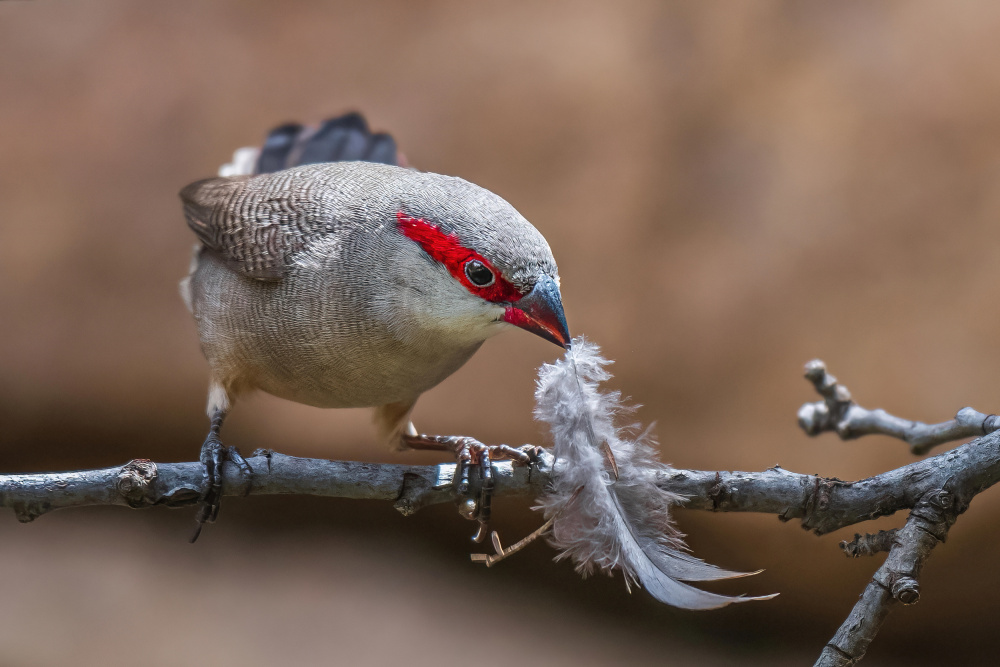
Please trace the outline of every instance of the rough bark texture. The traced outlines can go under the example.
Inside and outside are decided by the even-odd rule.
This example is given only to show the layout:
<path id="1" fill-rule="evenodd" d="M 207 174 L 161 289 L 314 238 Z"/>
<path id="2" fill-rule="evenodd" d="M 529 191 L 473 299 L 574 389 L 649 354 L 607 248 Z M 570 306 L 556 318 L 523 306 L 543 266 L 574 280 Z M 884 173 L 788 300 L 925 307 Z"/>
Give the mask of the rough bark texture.
<path id="1" fill-rule="evenodd" d="M 961 508 L 977 493 L 1000 480 L 1000 433 L 994 433 L 944 454 L 855 482 L 796 473 L 775 467 L 761 472 L 674 470 L 659 477 L 658 486 L 687 497 L 684 508 L 722 512 L 774 513 L 783 521 L 799 519 L 803 527 L 819 535 L 915 506 L 927 493 L 949 486 Z M 416 466 L 308 459 L 271 453 L 246 459 L 254 471 L 253 478 L 242 476 L 234 465 L 225 463 L 223 492 L 227 496 L 294 494 L 393 501 L 398 510 L 407 516 L 427 505 L 458 500 L 453 484 L 455 464 Z M 23 523 L 52 510 L 90 505 L 117 505 L 139 508 L 158 506 L 183 507 L 196 503 L 204 482 L 204 467 L 198 462 L 160 463 L 139 458 L 119 467 L 84 471 L 0 476 L 0 506 L 12 508 Z M 538 495 L 552 473 L 551 456 L 544 453 L 538 466 L 521 467 L 505 462 L 494 463 L 497 495 Z"/>
<path id="2" fill-rule="evenodd" d="M 392 501 L 401 513 L 408 516 L 426 505 L 456 500 L 459 496 L 453 486 L 456 465 L 413 466 L 299 458 L 270 452 L 247 458 L 254 475 L 243 476 L 236 466 L 227 462 L 223 468 L 223 495 L 231 496 L 293 494 Z M 177 508 L 196 504 L 205 483 L 204 467 L 200 462 L 158 463 L 143 459 L 137 459 L 119 467 L 72 472 L 0 476 L 0 506 L 12 508 L 21 522 L 28 522 L 47 512 L 58 509 L 91 505 L 116 505 L 140 508 L 160 506 Z M 535 467 L 513 467 L 510 463 L 500 462 L 493 465 L 497 495 L 539 494 L 551 468 L 551 457 L 545 458 Z"/>

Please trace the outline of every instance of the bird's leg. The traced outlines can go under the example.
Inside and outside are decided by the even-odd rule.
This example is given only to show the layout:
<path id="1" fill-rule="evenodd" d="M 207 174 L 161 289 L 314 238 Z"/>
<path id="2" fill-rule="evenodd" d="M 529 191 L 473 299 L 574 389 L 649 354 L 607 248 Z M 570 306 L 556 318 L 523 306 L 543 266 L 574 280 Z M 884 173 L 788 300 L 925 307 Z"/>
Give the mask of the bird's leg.
<path id="1" fill-rule="evenodd" d="M 235 447 L 225 447 L 218 436 L 227 412 L 217 409 L 213 414 L 209 433 L 201 449 L 200 460 L 205 467 L 206 482 L 199 501 L 199 507 L 196 517 L 197 527 L 189 542 L 196 541 L 205 523 L 215 521 L 219 512 L 222 493 L 222 466 L 227 461 L 234 463 L 242 473 L 251 475 L 253 470 Z"/>
<path id="2" fill-rule="evenodd" d="M 492 496 L 495 485 L 492 468 L 492 460 L 512 460 L 515 464 L 528 465 L 538 460 L 539 447 L 527 445 L 518 449 L 505 445 L 486 445 L 473 438 L 465 436 L 438 436 L 422 434 L 416 435 L 403 434 L 402 439 L 404 446 L 414 449 L 445 451 L 453 452 L 457 460 L 456 480 L 458 492 L 465 497 L 470 491 L 470 469 L 474 464 L 480 468 L 481 484 L 480 494 L 475 510 L 466 517 L 478 521 L 480 525 L 479 531 L 473 539 L 480 543 L 486 534 L 491 511 Z"/>

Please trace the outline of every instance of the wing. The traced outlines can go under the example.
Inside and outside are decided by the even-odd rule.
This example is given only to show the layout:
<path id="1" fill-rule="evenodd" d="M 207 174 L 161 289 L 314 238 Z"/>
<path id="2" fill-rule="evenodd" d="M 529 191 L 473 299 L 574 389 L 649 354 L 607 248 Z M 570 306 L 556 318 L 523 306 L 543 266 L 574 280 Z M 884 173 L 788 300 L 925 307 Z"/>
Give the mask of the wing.
<path id="1" fill-rule="evenodd" d="M 180 193 L 187 223 L 205 247 L 221 256 L 230 268 L 249 277 L 261 280 L 278 280 L 284 276 L 293 255 L 305 247 L 319 232 L 314 208 L 293 190 L 283 189 L 268 178 L 228 177 L 198 181 L 187 186 Z"/>
<path id="2" fill-rule="evenodd" d="M 281 170 L 300 165 L 342 161 L 366 161 L 397 165 L 404 161 L 392 137 L 383 133 L 371 133 L 363 117 L 355 112 L 326 121 L 315 128 L 288 123 L 272 130 L 261 149 L 240 149 L 234 156 L 234 162 L 219 170 L 223 177 L 201 180 L 187 186 L 180 193 L 187 222 L 204 246 L 220 255 L 233 270 L 258 280 L 278 280 L 284 276 L 293 256 L 326 231 L 326 225 L 319 215 L 320 203 L 307 183 L 282 177 Z M 274 175 L 250 179 L 251 173 Z"/>

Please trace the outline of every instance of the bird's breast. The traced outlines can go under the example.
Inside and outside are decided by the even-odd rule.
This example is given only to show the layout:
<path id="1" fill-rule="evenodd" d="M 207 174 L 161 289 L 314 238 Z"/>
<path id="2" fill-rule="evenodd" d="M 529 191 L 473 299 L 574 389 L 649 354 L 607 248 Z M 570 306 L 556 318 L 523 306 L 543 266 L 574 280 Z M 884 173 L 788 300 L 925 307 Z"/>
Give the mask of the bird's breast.
<path id="1" fill-rule="evenodd" d="M 405 312 L 392 322 L 377 311 L 378 298 L 362 280 L 351 283 L 335 273 L 310 272 L 294 274 L 280 281 L 265 282 L 237 274 L 212 254 L 203 252 L 189 284 L 203 348 L 215 374 L 224 382 L 257 388 L 277 396 L 317 407 L 365 407 L 412 400 L 453 373 L 477 350 L 483 340 L 450 340 L 419 330 L 408 331 Z"/>

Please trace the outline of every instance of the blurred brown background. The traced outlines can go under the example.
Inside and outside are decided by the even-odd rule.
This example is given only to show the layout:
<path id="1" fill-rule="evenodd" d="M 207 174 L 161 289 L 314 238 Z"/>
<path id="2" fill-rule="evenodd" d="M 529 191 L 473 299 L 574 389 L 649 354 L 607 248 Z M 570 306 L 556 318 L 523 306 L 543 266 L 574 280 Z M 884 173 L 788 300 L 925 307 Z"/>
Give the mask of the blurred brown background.
<path id="1" fill-rule="evenodd" d="M 135 457 L 191 461 L 204 437 L 206 373 L 193 325 L 176 292 L 193 244 L 175 193 L 281 122 L 362 109 L 375 128 L 393 131 L 411 161 L 423 169 L 462 176 L 505 196 L 546 235 L 559 262 L 571 330 L 591 336 L 615 361 L 616 385 L 643 405 L 642 420 L 657 421 L 664 459 L 685 467 L 759 470 L 772 465 L 853 480 L 912 461 L 905 445 L 878 437 L 845 444 L 830 436 L 810 441 L 795 426 L 796 409 L 815 398 L 800 373 L 803 362 L 821 356 L 864 405 L 937 422 L 968 404 L 988 412 L 1000 406 L 1000 310 L 993 306 L 1000 277 L 1000 4 L 992 2 L 383 2 L 37 2 L 0 3 L 0 470 L 31 471 L 114 465 Z M 443 507 L 404 520 L 387 506 L 346 501 L 258 498 L 226 502 L 220 522 L 189 547 L 193 511 L 70 510 L 21 527 L 9 513 L 0 526 L 0 664 L 109 664 L 138 658 L 151 665 L 196 664 L 808 664 L 845 616 L 878 563 L 845 559 L 835 544 L 853 531 L 817 538 L 771 516 L 680 514 L 695 553 L 723 566 L 767 571 L 725 587 L 726 592 L 782 593 L 776 600 L 701 614 L 679 613 L 625 590 L 620 579 L 582 581 L 542 543 L 491 571 L 468 563 L 470 525 Z M 921 603 L 892 614 L 864 664 L 991 664 L 1000 581 L 997 562 L 1000 494 L 981 495 L 924 569 Z M 531 415 L 534 369 L 558 351 L 540 339 L 515 332 L 491 341 L 464 369 L 421 400 L 415 417 L 424 430 L 473 434 L 488 442 L 543 442 Z M 265 445 L 290 454 L 373 460 L 434 461 L 433 456 L 392 455 L 374 444 L 366 411 L 320 411 L 261 396 L 238 406 L 226 428 L 227 441 L 247 451 Z M 500 503 L 498 526 L 509 541 L 538 522 L 525 501 Z M 502 409 L 487 410 L 468 387 L 487 380 L 496 387 Z M 477 622 L 497 636 L 482 641 Z"/>

